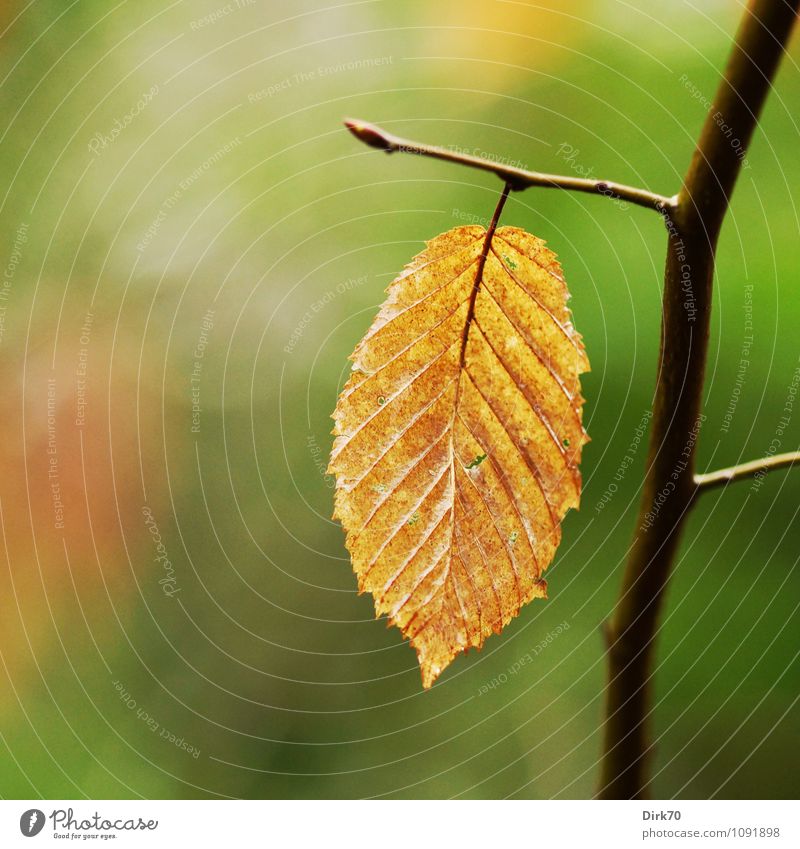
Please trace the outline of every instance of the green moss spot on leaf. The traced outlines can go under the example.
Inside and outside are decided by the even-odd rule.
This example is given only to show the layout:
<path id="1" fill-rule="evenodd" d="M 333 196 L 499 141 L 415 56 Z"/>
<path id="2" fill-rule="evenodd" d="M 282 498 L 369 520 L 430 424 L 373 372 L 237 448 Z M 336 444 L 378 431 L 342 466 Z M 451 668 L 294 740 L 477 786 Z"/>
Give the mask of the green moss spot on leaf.
<path id="1" fill-rule="evenodd" d="M 483 455 L 478 455 L 464 468 L 468 469 L 472 469 L 478 466 L 487 458 L 487 454 L 481 454 Z"/>

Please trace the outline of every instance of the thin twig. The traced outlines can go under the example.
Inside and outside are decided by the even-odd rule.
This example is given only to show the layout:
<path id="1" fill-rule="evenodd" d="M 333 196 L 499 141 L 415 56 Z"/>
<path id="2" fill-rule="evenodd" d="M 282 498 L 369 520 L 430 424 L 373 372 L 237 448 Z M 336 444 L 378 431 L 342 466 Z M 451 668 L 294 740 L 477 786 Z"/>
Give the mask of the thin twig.
<path id="1" fill-rule="evenodd" d="M 694 476 L 694 481 L 699 490 L 703 492 L 710 489 L 743 479 L 759 476 L 759 472 L 765 474 L 771 470 L 788 467 L 800 462 L 800 452 L 790 452 L 770 457 L 757 459 L 749 462 L 707 473 Z"/>
<path id="2" fill-rule="evenodd" d="M 348 119 L 344 123 L 354 136 L 364 143 L 389 153 L 401 152 L 430 157 L 459 164 L 493 173 L 517 191 L 534 186 L 548 188 L 555 188 L 601 195 L 610 198 L 622 200 L 663 213 L 673 209 L 676 199 L 663 196 L 641 189 L 613 182 L 530 171 L 506 165 L 483 158 L 409 140 L 394 135 L 373 124 L 357 120 Z"/>

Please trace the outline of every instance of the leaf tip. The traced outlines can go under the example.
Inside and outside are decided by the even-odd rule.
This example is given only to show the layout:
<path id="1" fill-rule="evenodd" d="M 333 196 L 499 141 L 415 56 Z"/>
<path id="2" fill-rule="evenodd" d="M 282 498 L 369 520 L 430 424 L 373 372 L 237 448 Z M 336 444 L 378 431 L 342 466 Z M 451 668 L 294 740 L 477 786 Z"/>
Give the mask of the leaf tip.
<path id="1" fill-rule="evenodd" d="M 424 661 L 422 657 L 419 657 L 422 685 L 425 690 L 429 690 L 437 680 L 442 671 L 441 667 L 428 661 Z"/>

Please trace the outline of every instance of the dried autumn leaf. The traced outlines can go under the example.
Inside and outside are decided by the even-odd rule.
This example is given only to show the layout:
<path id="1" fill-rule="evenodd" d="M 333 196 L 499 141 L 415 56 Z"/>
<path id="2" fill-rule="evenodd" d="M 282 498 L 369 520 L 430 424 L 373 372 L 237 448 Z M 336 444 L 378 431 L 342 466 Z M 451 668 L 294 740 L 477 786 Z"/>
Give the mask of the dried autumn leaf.
<path id="1" fill-rule="evenodd" d="M 588 439 L 583 428 L 579 375 L 590 367 L 579 335 L 573 328 L 567 302 L 569 294 L 555 255 L 537 238 L 520 229 L 467 226 L 454 229 L 433 239 L 390 286 L 387 298 L 373 324 L 352 355 L 353 372 L 339 398 L 334 416 L 336 437 L 328 472 L 336 475 L 335 517 L 342 522 L 360 590 L 373 593 L 377 616 L 386 614 L 417 650 L 424 685 L 427 689 L 456 655 L 502 629 L 530 599 L 547 596 L 542 574 L 552 560 L 561 537 L 560 522 L 568 509 L 579 505 L 581 448 Z"/>

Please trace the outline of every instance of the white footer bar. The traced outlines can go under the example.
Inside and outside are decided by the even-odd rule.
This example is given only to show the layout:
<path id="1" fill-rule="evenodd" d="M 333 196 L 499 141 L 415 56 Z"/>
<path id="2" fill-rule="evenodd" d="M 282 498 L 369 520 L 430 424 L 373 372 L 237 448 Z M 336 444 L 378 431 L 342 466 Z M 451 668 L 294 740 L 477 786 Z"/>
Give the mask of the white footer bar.
<path id="1" fill-rule="evenodd" d="M 473 849 L 513 849 L 538 846 L 569 849 L 624 849 L 636 846 L 665 847 L 800 847 L 800 804 L 793 801 L 600 802 L 596 801 L 218 801 L 5 801 L 0 801 L 0 847 L 79 844 L 149 847 L 221 846 L 225 847 L 347 847 L 351 849 Z"/>

